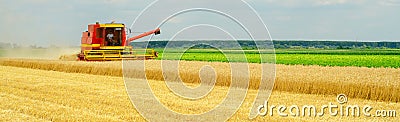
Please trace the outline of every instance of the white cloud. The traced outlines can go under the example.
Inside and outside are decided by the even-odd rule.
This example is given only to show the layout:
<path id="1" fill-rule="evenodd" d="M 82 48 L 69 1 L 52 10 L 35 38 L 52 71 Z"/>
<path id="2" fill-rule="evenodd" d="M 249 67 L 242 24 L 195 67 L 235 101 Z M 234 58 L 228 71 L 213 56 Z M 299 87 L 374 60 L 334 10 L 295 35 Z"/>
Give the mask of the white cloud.
<path id="1" fill-rule="evenodd" d="M 176 16 L 178 17 L 175 17 L 169 20 L 168 22 L 177 24 L 183 22 L 184 20 L 184 18 L 182 17 Z"/>
<path id="2" fill-rule="evenodd" d="M 366 1 L 367 0 L 249 0 L 252 1 L 263 1 L 268 4 L 277 5 L 288 7 L 297 7 L 314 6 L 325 6 L 338 5 L 355 4 L 360 4 Z"/>
<path id="3" fill-rule="evenodd" d="M 400 0 L 380 0 L 378 3 L 381 5 L 386 6 L 400 6 Z"/>
<path id="4" fill-rule="evenodd" d="M 315 0 L 315 5 L 321 5 L 325 6 L 326 5 L 332 5 L 345 4 L 351 1 L 349 0 Z"/>
<path id="5" fill-rule="evenodd" d="M 353 39 L 354 32 L 358 33 L 358 38 L 371 39 L 389 39 L 393 40 L 400 39 L 397 32 L 399 26 L 400 16 L 396 16 L 400 10 L 400 0 L 383 0 L 379 1 L 371 0 L 245 0 L 258 11 L 276 38 L 320 38 L 343 39 Z M 152 0 L 72 0 L 68 1 L 62 0 L 22 0 L 8 1 L 0 0 L 0 27 L 0 36 L 3 41 L 23 42 L 23 44 L 42 43 L 46 43 L 54 41 L 54 43 L 70 43 L 78 45 L 81 32 L 87 30 L 87 24 L 97 21 L 104 22 L 108 22 L 113 19 L 130 25 L 133 20 Z M 202 0 L 181 2 L 177 0 L 172 1 L 153 8 L 157 13 L 149 15 L 150 18 L 163 18 L 165 13 L 180 6 L 188 7 L 197 6 L 205 6 L 211 8 L 216 8 L 229 11 L 233 14 L 240 14 L 245 13 L 245 10 L 239 7 L 231 7 L 239 3 L 232 0 L 223 0 L 223 7 L 211 0 Z M 193 13 L 199 16 L 180 16 L 169 21 L 177 24 L 171 24 L 171 28 L 162 28 L 165 30 L 172 30 L 178 27 L 174 25 L 187 25 L 194 21 L 199 22 L 217 20 L 205 14 Z M 135 26 L 139 31 L 145 31 L 150 28 L 144 24 L 142 28 Z M 151 23 L 159 22 L 151 19 L 145 19 Z M 222 22 L 217 21 L 216 24 L 227 24 Z M 163 34 L 167 36 L 169 31 Z M 329 34 L 320 34 L 321 32 Z M 46 42 L 42 40 L 51 40 Z M 180 3 L 179 6 L 175 2 Z"/>

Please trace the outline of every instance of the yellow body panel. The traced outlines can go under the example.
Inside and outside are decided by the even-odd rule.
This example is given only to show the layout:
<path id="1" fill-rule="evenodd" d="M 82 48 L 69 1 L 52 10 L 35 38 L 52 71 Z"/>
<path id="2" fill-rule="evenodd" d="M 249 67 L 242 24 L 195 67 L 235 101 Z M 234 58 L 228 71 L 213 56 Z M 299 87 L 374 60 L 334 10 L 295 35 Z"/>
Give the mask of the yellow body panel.
<path id="1" fill-rule="evenodd" d="M 113 50 L 121 50 L 128 49 L 132 49 L 132 47 L 128 46 L 102 46 L 104 47 L 100 47 L 100 49 Z"/>
<path id="2" fill-rule="evenodd" d="M 112 24 L 100 24 L 100 27 L 111 28 L 121 27 L 122 28 L 126 26 L 123 24 L 118 23 L 114 23 Z"/>
<path id="3" fill-rule="evenodd" d="M 122 59 L 129 60 L 148 59 L 153 59 L 157 58 L 157 56 L 156 52 L 152 49 L 141 49 L 143 50 L 138 49 L 136 50 L 129 51 L 123 50 L 88 50 L 84 51 L 85 59 L 85 60 L 92 61 L 103 61 L 120 60 L 124 60 Z"/>
<path id="4" fill-rule="evenodd" d="M 100 47 L 102 45 L 98 44 L 81 44 L 81 47 Z"/>

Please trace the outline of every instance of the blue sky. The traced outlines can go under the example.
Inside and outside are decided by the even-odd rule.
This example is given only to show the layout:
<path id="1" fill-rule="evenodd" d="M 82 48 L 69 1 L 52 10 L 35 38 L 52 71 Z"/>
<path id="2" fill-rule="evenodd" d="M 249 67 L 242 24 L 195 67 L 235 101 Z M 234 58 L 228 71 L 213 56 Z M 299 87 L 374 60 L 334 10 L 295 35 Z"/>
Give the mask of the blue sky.
<path id="1" fill-rule="evenodd" d="M 281 0 L 243 0 L 255 9 L 268 28 L 273 39 L 342 40 L 371 40 L 375 41 L 384 40 L 400 40 L 400 15 L 400 0 Z M 87 24 L 98 21 L 103 22 L 109 22 L 113 20 L 126 24 L 130 26 L 141 11 L 154 1 L 148 0 L 34 0 L 0 0 L 0 32 L 1 42 L 12 42 L 17 44 L 46 46 L 53 45 L 68 45 L 77 46 L 80 42 L 81 32 L 86 31 Z M 266 35 L 256 39 L 269 38 L 268 34 L 263 29 L 257 17 L 245 3 L 239 0 L 223 0 L 219 1 L 211 0 L 162 0 L 157 2 L 146 11 L 144 15 L 139 18 L 132 29 L 136 32 L 142 32 L 150 30 L 156 27 L 167 17 L 173 13 L 184 9 L 193 8 L 208 8 L 221 11 L 235 17 L 245 25 L 255 35 Z M 237 39 L 249 39 L 245 31 L 232 21 L 223 16 L 205 12 L 193 12 L 180 15 L 173 18 L 162 26 L 162 35 L 153 38 L 156 39 L 169 39 L 176 35 L 176 40 L 188 39 L 192 40 L 201 39 L 231 39 L 229 35 L 211 26 L 195 26 L 198 28 L 191 28 L 177 34 L 183 28 L 198 24 L 206 25 L 207 24 L 214 25 L 226 30 Z"/>

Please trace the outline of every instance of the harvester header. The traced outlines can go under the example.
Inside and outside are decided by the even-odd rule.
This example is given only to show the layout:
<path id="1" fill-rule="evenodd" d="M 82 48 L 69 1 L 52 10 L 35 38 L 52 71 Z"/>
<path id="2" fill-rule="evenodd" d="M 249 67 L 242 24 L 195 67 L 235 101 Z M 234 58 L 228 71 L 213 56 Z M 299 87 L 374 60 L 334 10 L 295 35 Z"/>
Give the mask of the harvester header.
<path id="1" fill-rule="evenodd" d="M 88 24 L 88 31 L 83 32 L 81 40 L 81 53 L 77 55 L 79 60 L 92 61 L 100 61 L 121 60 L 126 59 L 130 60 L 145 59 L 154 59 L 158 57 L 158 53 L 153 50 L 155 49 L 144 49 L 140 50 L 138 49 L 134 49 L 129 43 L 133 41 L 153 34 L 157 35 L 161 33 L 159 28 L 130 38 L 127 37 L 127 29 L 124 24 L 120 23 L 113 23 L 115 22 L 109 23 L 101 24 L 97 21 L 96 24 Z"/>

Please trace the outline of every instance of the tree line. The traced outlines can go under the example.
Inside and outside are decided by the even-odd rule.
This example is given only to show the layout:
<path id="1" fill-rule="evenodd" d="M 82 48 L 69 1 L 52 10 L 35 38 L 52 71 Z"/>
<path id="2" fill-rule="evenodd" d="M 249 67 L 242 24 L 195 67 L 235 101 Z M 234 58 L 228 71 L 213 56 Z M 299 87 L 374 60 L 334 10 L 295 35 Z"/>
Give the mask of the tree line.
<path id="1" fill-rule="evenodd" d="M 383 49 L 387 48 L 396 49 L 400 49 L 400 42 L 366 42 L 344 41 L 288 41 L 284 40 L 264 41 L 249 41 L 245 40 L 233 41 L 216 41 L 218 40 L 212 41 L 209 40 L 205 41 L 161 41 L 139 42 L 134 42 L 130 44 L 138 48 L 144 48 L 147 44 L 147 48 L 162 48 L 166 47 L 173 48 L 184 48 L 188 47 L 193 48 L 225 48 L 240 47 L 244 49 L 256 49 L 258 44 L 262 47 L 272 47 L 280 49 L 298 48 L 305 49 L 313 48 L 322 49 L 379 49 Z"/>

